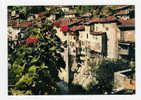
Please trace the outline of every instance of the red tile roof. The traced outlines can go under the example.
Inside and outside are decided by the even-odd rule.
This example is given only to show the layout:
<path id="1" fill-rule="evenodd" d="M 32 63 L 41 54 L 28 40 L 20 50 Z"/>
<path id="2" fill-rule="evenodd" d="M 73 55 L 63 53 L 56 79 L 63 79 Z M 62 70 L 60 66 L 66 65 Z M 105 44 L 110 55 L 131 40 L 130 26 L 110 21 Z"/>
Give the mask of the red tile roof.
<path id="1" fill-rule="evenodd" d="M 131 19 L 129 20 L 119 20 L 119 22 L 122 23 L 118 26 L 121 27 L 134 27 L 135 25 L 135 19 Z"/>
<path id="2" fill-rule="evenodd" d="M 14 27 L 28 27 L 32 25 L 32 22 L 23 22 L 19 23 L 15 21 L 11 21 L 13 22 L 8 22 L 8 25 L 10 25 Z"/>
<path id="3" fill-rule="evenodd" d="M 96 22 L 104 22 L 104 19 L 102 18 L 94 18 L 93 21 Z"/>
<path id="4" fill-rule="evenodd" d="M 91 17 L 92 15 L 92 14 L 88 12 L 84 14 L 83 13 L 82 17 Z"/>
<path id="5" fill-rule="evenodd" d="M 85 24 L 98 23 L 109 22 L 118 20 L 117 19 L 117 18 L 113 16 L 109 16 L 105 18 L 102 18 L 94 17 L 90 19 L 86 22 L 85 23 Z"/>
<path id="6" fill-rule="evenodd" d="M 60 22 L 60 27 L 64 26 L 68 26 L 69 24 L 69 18 L 61 18 L 57 21 Z"/>
<path id="7" fill-rule="evenodd" d="M 91 32 L 92 35 L 100 35 L 105 34 L 105 32 Z"/>
<path id="8" fill-rule="evenodd" d="M 81 19 L 76 18 L 72 18 L 70 21 L 69 25 L 71 25 L 81 22 Z"/>
<path id="9" fill-rule="evenodd" d="M 57 21 L 60 22 L 60 26 L 63 27 L 61 26 L 66 26 L 75 24 L 81 22 L 81 19 L 79 18 L 62 18 Z"/>
<path id="10" fill-rule="evenodd" d="M 113 21 L 117 20 L 117 18 L 113 16 L 108 16 L 107 18 L 106 16 L 106 21 Z"/>
<path id="11" fill-rule="evenodd" d="M 114 15 L 126 15 L 130 12 L 127 10 L 122 10 L 118 12 Z"/>
<path id="12" fill-rule="evenodd" d="M 12 24 L 12 26 L 16 24 L 16 21 L 8 21 L 8 26 L 11 26 Z"/>
<path id="13" fill-rule="evenodd" d="M 94 23 L 100 22 L 104 22 L 105 21 L 104 18 L 94 18 L 96 17 L 92 18 L 87 22 L 84 24 L 90 24 L 96 22 Z"/>
<path id="14" fill-rule="evenodd" d="M 80 26 L 75 26 L 71 28 L 70 27 L 70 31 L 74 31 L 72 32 L 84 30 L 86 28 L 82 25 L 78 25 Z"/>

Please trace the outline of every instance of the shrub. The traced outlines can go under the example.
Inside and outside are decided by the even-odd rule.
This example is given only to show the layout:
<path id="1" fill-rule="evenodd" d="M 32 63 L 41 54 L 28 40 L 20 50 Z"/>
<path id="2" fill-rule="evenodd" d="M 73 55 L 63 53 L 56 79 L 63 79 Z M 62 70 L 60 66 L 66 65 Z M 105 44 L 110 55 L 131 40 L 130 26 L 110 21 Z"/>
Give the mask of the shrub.
<path id="1" fill-rule="evenodd" d="M 49 94 L 56 94 L 58 90 L 56 83 L 59 79 L 58 77 L 58 73 L 61 67 L 63 68 L 65 67 L 65 63 L 63 59 L 60 54 L 60 51 L 62 51 L 60 39 L 55 35 L 56 31 L 49 25 L 47 24 L 42 27 L 35 27 L 35 25 L 28 27 L 25 31 L 24 37 L 20 37 L 19 35 L 17 42 L 16 40 L 16 45 L 9 45 L 9 49 L 8 47 L 9 52 L 8 56 L 9 62 L 8 60 L 9 65 L 9 69 L 8 67 L 9 73 L 9 80 L 13 80 L 11 81 L 9 81 L 10 86 L 11 84 L 15 86 L 15 88 L 12 88 L 8 90 L 10 91 L 11 89 L 15 91 L 20 91 L 24 94 L 32 94 L 36 95 Z M 51 34 L 51 36 L 49 36 L 47 35 Z M 30 93 L 28 92 L 29 90 L 30 92 Z M 13 92 L 9 92 L 12 93 L 14 93 Z"/>
<path id="2" fill-rule="evenodd" d="M 91 83 L 89 86 L 90 90 L 89 89 L 90 94 L 91 92 L 101 94 L 107 93 L 111 93 L 112 89 L 114 84 L 113 85 L 114 77 L 114 72 L 118 72 L 117 71 L 129 68 L 128 63 L 128 61 L 120 59 L 111 59 L 105 58 L 103 59 L 99 59 L 89 62 L 89 67 L 90 65 L 92 69 L 91 69 L 95 74 L 96 72 L 96 80 L 98 80 L 98 84 L 94 85 L 96 84 Z"/>
<path id="3" fill-rule="evenodd" d="M 69 31 L 69 30 L 68 26 L 62 26 L 60 30 L 61 31 L 65 33 Z"/>

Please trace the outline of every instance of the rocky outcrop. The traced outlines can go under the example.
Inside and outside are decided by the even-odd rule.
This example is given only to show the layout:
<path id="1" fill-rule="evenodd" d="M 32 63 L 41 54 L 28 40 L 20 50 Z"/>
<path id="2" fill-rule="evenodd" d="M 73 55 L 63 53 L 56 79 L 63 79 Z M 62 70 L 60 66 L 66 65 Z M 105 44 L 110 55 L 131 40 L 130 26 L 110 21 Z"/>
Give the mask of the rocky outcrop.
<path id="1" fill-rule="evenodd" d="M 90 67 L 86 66 L 82 66 L 80 67 L 79 67 L 77 71 L 74 73 L 74 77 L 72 83 L 73 84 L 81 85 L 83 88 L 87 90 L 89 87 L 88 88 L 89 84 L 94 83 L 92 84 L 97 84 L 96 78 L 96 74 L 92 72 Z"/>

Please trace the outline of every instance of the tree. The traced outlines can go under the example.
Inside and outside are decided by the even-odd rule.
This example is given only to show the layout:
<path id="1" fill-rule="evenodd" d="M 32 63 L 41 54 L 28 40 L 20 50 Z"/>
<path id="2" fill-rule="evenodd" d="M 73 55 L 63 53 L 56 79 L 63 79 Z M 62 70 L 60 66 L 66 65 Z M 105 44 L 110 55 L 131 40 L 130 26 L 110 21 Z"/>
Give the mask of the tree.
<path id="1" fill-rule="evenodd" d="M 9 66 L 9 80 L 13 80 L 8 84 L 13 85 L 16 87 L 11 89 L 13 90 L 23 91 L 23 94 L 31 94 L 35 95 L 50 94 L 56 94 L 58 90 L 56 83 L 59 80 L 58 75 L 59 70 L 62 66 L 63 69 L 65 67 L 65 63 L 63 59 L 60 54 L 63 50 L 61 47 L 61 40 L 55 35 L 56 31 L 50 23 L 42 23 L 40 28 L 38 25 L 34 24 L 25 29 L 24 36 L 25 37 L 22 37 L 19 32 L 18 40 L 17 40 L 15 45 L 9 45 L 8 51 L 9 58 L 9 62 L 8 60 Z"/>
<path id="2" fill-rule="evenodd" d="M 118 6 L 114 6 L 106 5 L 108 6 L 102 5 L 96 5 L 94 6 L 76 6 L 72 9 L 76 10 L 76 11 L 78 15 L 79 16 L 80 16 L 85 13 L 87 12 L 91 12 L 94 16 L 105 15 L 106 14 L 107 15 L 112 14 L 113 9 L 112 11 L 112 9 L 117 7 Z"/>
<path id="3" fill-rule="evenodd" d="M 112 90 L 114 86 L 114 72 L 116 72 L 120 70 L 128 69 L 129 67 L 129 62 L 125 60 L 121 59 L 111 59 L 106 58 L 102 59 L 98 59 L 93 61 L 90 61 L 88 65 L 91 67 L 91 71 L 94 73 L 96 73 L 96 79 L 98 82 L 96 85 L 95 82 L 90 84 L 89 89 L 90 87 L 90 94 L 91 92 L 95 94 L 99 93 L 97 94 L 102 94 L 106 93 L 111 94 Z"/>

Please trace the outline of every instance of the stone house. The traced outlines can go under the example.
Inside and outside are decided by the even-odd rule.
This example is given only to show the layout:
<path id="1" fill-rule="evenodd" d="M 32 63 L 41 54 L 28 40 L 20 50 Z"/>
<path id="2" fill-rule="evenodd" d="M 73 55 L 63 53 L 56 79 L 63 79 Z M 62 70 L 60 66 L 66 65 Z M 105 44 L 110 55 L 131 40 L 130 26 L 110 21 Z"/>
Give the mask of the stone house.
<path id="1" fill-rule="evenodd" d="M 119 20 L 121 24 L 120 23 L 119 28 L 121 32 L 120 38 L 121 36 L 120 41 L 125 41 L 126 42 L 130 41 L 131 42 L 135 42 L 135 19 L 132 19 L 128 20 Z"/>
<path id="2" fill-rule="evenodd" d="M 21 28 L 17 27 L 8 26 L 8 33 L 9 31 L 8 37 L 11 37 L 12 40 L 17 40 L 17 36 L 20 31 L 20 29 Z"/>
<path id="3" fill-rule="evenodd" d="M 119 57 L 121 58 L 125 58 L 131 60 L 131 59 L 135 59 L 135 19 L 131 19 L 129 20 L 120 20 L 121 24 L 119 26 L 120 31 L 121 31 L 120 35 L 119 44 Z"/>
<path id="4" fill-rule="evenodd" d="M 94 36 L 91 34 L 89 34 L 93 32 L 96 33 L 106 33 L 107 42 L 106 46 L 100 46 L 102 47 L 106 47 L 103 50 L 105 49 L 107 52 L 106 54 L 108 58 L 118 58 L 118 39 L 120 35 L 120 32 L 117 25 L 117 21 L 115 17 L 111 16 L 110 16 L 106 18 L 91 18 L 88 22 L 84 23 L 88 25 L 86 26 L 89 27 L 88 38 L 90 44 L 89 44 L 91 48 L 94 45 L 96 45 L 92 43 L 96 41 L 95 39 L 97 39 L 99 37 L 99 41 L 100 40 L 100 36 L 95 36 Z M 100 51 L 100 47 L 99 50 L 96 51 Z M 101 42 L 100 44 L 102 44 Z"/>
<path id="5" fill-rule="evenodd" d="M 125 70 L 119 71 L 114 73 L 114 87 L 115 89 L 113 90 L 117 90 L 120 91 L 124 89 L 135 90 L 135 80 L 133 80 L 133 79 L 129 77 L 132 72 L 132 70 L 130 69 Z"/>
<path id="6" fill-rule="evenodd" d="M 107 37 L 105 32 L 91 32 L 90 34 L 92 35 L 89 35 L 90 43 L 88 46 L 90 48 L 91 52 L 92 54 L 92 52 L 95 53 L 101 54 L 103 56 L 107 56 Z"/>
<path id="7" fill-rule="evenodd" d="M 127 58 L 133 58 L 135 53 L 135 50 L 133 50 L 135 46 L 134 47 L 135 39 L 135 30 L 134 25 L 135 27 L 135 21 L 134 19 L 126 20 L 118 20 L 114 17 L 112 16 L 108 16 L 110 17 L 102 18 L 93 18 L 86 22 L 85 25 L 85 32 L 82 34 L 86 36 L 86 32 L 87 34 L 88 32 L 87 37 L 83 37 L 85 38 L 81 40 L 88 40 L 88 44 L 90 48 L 91 49 L 92 49 L 91 47 L 95 48 L 96 50 L 96 44 L 93 42 L 99 41 L 99 44 L 103 44 L 102 45 L 102 46 L 99 45 L 100 48 L 95 51 L 101 51 L 101 48 L 104 50 L 102 54 L 103 54 L 109 58 L 121 58 L 121 53 L 125 52 L 125 55 L 129 54 L 128 55 L 129 57 Z M 100 35 L 93 35 L 89 33 L 104 33 L 106 34 L 105 39 L 102 40 Z M 102 41 L 106 41 L 104 42 L 102 43 Z M 122 45 L 126 43 L 126 45 Z M 122 48 L 123 46 L 124 48 L 124 49 Z M 100 41 L 101 39 L 101 43 Z M 127 50 L 124 50 L 125 49 Z"/>
<path id="8" fill-rule="evenodd" d="M 60 31 L 60 28 L 55 27 L 55 28 L 57 31 L 56 35 L 64 42 L 65 41 L 68 39 L 67 34 L 69 33 L 64 33 Z M 64 26 L 68 26 L 69 22 L 69 18 L 61 18 L 56 21 L 60 22 L 60 27 Z"/>
<path id="9" fill-rule="evenodd" d="M 12 38 L 12 40 L 17 40 L 18 33 L 21 32 L 22 29 L 28 26 L 25 26 L 29 23 L 31 22 L 25 22 L 18 20 L 20 21 L 17 20 L 15 21 L 9 21 L 8 24 L 8 36 Z"/>
<path id="10" fill-rule="evenodd" d="M 61 39 L 62 43 L 62 47 L 64 48 L 64 52 L 62 53 L 61 54 L 62 58 L 63 57 L 66 64 L 65 69 L 61 69 L 61 73 L 60 71 L 59 74 L 60 79 L 61 79 L 68 83 L 69 81 L 69 69 L 70 71 L 69 66 L 69 57 L 70 59 L 69 54 L 69 49 L 68 44 L 69 46 L 69 41 L 68 41 L 70 37 L 71 40 L 71 36 L 69 36 L 69 32 L 64 33 L 61 31 L 60 30 L 62 26 L 68 26 L 70 21 L 69 22 L 69 18 L 61 18 L 56 21 L 60 23 L 60 27 L 53 27 L 55 28 L 57 32 L 56 35 Z"/>
<path id="11" fill-rule="evenodd" d="M 48 17 L 47 16 L 47 20 L 52 21 L 54 21 L 56 19 L 56 15 L 52 14 Z"/>
<path id="12" fill-rule="evenodd" d="M 91 18 L 93 15 L 91 13 L 87 12 L 88 13 L 84 13 L 82 16 L 81 14 L 81 18 Z"/>
<path id="13" fill-rule="evenodd" d="M 94 52 L 107 57 L 110 58 L 120 58 L 121 49 L 119 49 L 121 45 L 121 40 L 123 40 L 126 42 L 130 42 L 134 43 L 135 39 L 134 38 L 135 34 L 134 36 L 135 31 L 134 30 L 134 25 L 128 25 L 131 24 L 135 21 L 131 20 L 124 21 L 126 20 L 119 20 L 115 17 L 113 16 L 109 16 L 105 18 L 95 18 L 97 17 L 89 18 L 86 22 L 86 17 L 84 18 L 64 18 L 62 22 L 69 26 L 71 31 L 69 34 L 68 38 L 71 45 L 69 45 L 74 47 L 72 48 L 79 47 L 81 48 L 81 53 L 85 55 L 89 55 L 89 51 L 93 50 Z M 67 39 L 66 36 L 61 33 L 57 33 L 63 41 Z M 76 50 L 73 49 L 71 52 Z M 76 46 L 73 45 L 75 44 Z M 87 17 L 89 17 L 88 15 Z M 77 33 L 77 37 L 76 35 Z M 73 20 L 74 19 L 76 20 Z M 80 41 L 77 41 L 78 40 Z"/>
<path id="14" fill-rule="evenodd" d="M 69 12 L 65 12 L 65 13 L 64 17 L 69 18 L 75 18 L 76 16 L 75 17 L 76 12 L 72 10 L 69 10 Z"/>
<path id="15" fill-rule="evenodd" d="M 114 15 L 116 17 L 120 19 L 127 20 L 131 17 L 127 14 L 129 14 L 129 11 L 127 10 L 122 10 L 120 11 Z"/>
<path id="16" fill-rule="evenodd" d="M 126 5 L 124 6 L 118 6 L 117 8 L 113 9 L 113 15 L 119 19 L 126 20 L 127 20 L 134 17 L 134 11 L 135 13 L 134 8 L 135 10 L 134 6 L 128 5 L 129 6 Z"/>
<path id="17" fill-rule="evenodd" d="M 62 31 L 61 33 L 59 27 L 57 30 L 57 34 L 60 38 L 63 41 L 67 41 L 68 49 L 65 50 L 69 50 L 68 51 L 66 56 L 69 56 L 67 61 L 71 59 L 72 60 L 72 64 L 70 68 L 72 68 L 71 71 L 73 71 L 77 69 L 79 70 L 79 66 L 82 66 L 83 68 L 87 67 L 87 63 L 89 59 L 95 55 L 99 55 L 99 57 L 103 56 L 104 57 L 112 58 L 119 59 L 117 58 L 122 58 L 121 55 L 122 52 L 127 52 L 127 50 L 121 50 L 124 49 L 127 47 L 129 49 L 128 53 L 129 55 L 133 53 L 134 54 L 130 47 L 125 45 L 124 46 L 125 42 L 130 42 L 131 45 L 134 46 L 135 39 L 134 38 L 135 31 L 134 30 L 134 21 L 119 19 L 117 17 L 111 16 L 101 18 L 93 17 L 89 14 L 88 13 L 89 16 L 82 17 L 82 16 L 79 18 L 60 18 L 62 19 L 58 21 L 61 22 L 61 26 L 63 26 L 65 25 L 69 27 L 69 33 L 68 31 L 66 36 Z M 68 61 L 68 65 L 69 67 L 69 63 Z M 65 60 L 67 59 L 65 58 L 64 58 Z"/>
<path id="18" fill-rule="evenodd" d="M 61 6 L 62 11 L 65 12 L 69 12 L 70 8 L 70 6 Z"/>

